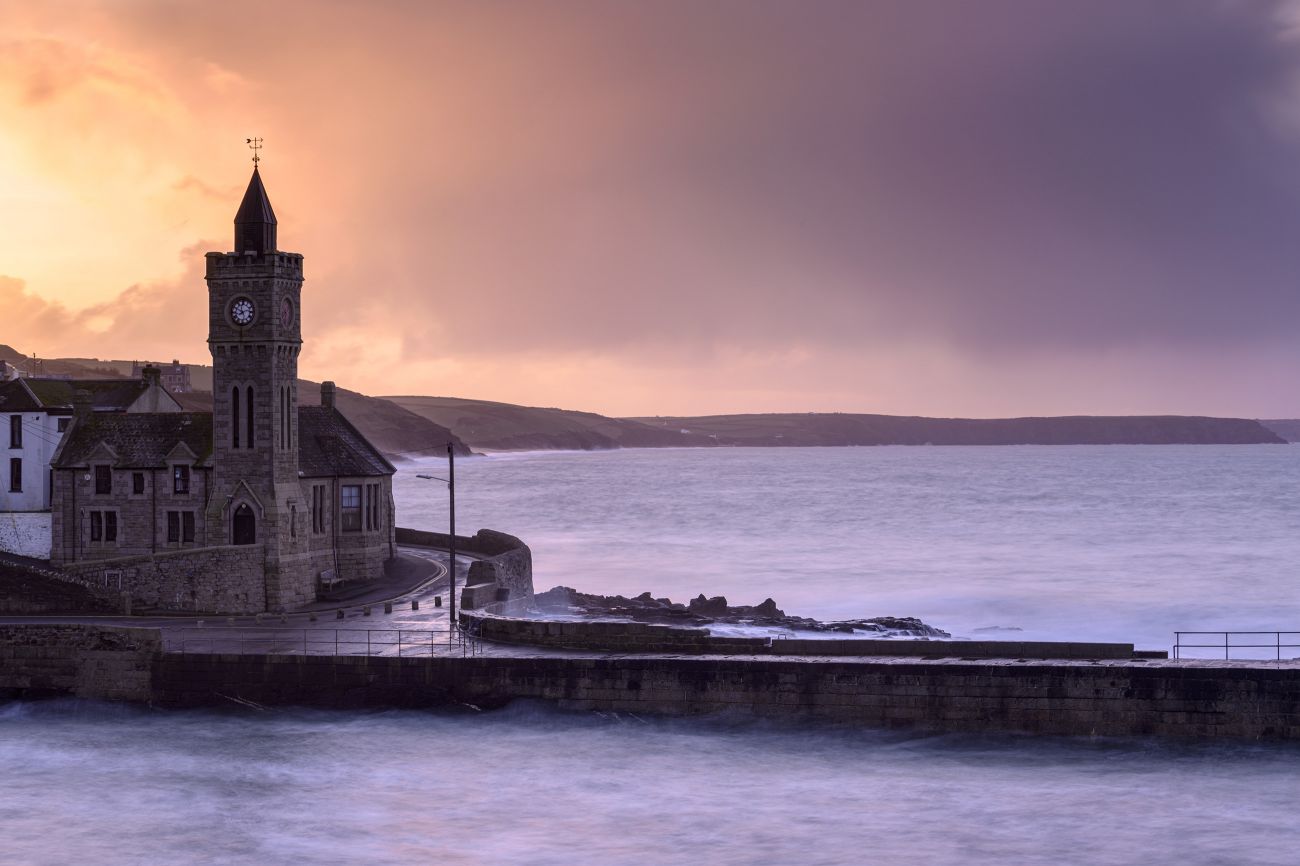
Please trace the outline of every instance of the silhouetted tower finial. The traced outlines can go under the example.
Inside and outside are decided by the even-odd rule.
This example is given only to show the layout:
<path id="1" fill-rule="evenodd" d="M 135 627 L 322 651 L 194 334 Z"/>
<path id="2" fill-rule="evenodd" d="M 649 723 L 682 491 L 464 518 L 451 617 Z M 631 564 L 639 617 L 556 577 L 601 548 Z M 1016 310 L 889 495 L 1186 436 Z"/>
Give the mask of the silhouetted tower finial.
<path id="1" fill-rule="evenodd" d="M 235 227 L 235 238 L 234 253 L 254 252 L 260 255 L 277 250 L 277 221 L 256 165 L 253 174 L 234 221 Z"/>

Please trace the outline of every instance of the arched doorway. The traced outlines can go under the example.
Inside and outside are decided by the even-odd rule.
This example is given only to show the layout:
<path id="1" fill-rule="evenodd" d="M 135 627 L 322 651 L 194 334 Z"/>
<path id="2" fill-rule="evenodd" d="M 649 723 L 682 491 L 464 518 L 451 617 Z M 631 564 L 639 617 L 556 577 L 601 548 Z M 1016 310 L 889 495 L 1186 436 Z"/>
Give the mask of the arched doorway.
<path id="1" fill-rule="evenodd" d="M 256 543 L 255 517 L 253 511 L 247 503 L 243 503 L 234 512 L 232 524 L 232 540 L 234 545 L 250 545 Z"/>

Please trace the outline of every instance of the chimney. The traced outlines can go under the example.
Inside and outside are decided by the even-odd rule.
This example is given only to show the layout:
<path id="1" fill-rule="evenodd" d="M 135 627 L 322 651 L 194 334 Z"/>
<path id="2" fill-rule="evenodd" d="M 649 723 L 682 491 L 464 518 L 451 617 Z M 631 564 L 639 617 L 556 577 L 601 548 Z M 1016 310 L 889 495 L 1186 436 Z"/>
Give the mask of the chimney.
<path id="1" fill-rule="evenodd" d="M 334 382 L 330 381 L 324 381 L 321 386 L 321 405 L 332 410 L 335 406 L 335 395 L 336 387 Z"/>
<path id="2" fill-rule="evenodd" d="M 90 392 L 84 389 L 77 389 L 74 394 L 73 399 L 74 417 L 77 421 L 82 422 L 86 421 L 89 417 L 92 411 L 92 402 Z"/>
<path id="3" fill-rule="evenodd" d="M 161 386 L 161 372 L 159 368 L 151 364 L 146 364 L 142 369 L 142 380 L 145 385 Z"/>

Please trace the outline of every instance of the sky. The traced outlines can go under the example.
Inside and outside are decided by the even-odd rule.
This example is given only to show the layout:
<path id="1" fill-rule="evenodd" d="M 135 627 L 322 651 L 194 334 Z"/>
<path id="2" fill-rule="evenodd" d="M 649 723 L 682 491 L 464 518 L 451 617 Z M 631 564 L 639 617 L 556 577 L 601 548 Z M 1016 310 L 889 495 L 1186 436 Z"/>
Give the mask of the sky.
<path id="1" fill-rule="evenodd" d="M 882 0 L 583 2 L 243 0 L 0 0 L 0 343 L 42 355 L 208 362 L 203 252 L 232 246 L 232 220 L 251 169 L 245 138 L 264 138 L 262 174 L 278 217 L 280 246 L 305 255 L 301 375 L 369 393 L 451 395 L 626 415 L 830 411 L 975 416 L 1160 413 L 1300 417 L 1300 10 L 1292 2 L 1204 0 Z"/>

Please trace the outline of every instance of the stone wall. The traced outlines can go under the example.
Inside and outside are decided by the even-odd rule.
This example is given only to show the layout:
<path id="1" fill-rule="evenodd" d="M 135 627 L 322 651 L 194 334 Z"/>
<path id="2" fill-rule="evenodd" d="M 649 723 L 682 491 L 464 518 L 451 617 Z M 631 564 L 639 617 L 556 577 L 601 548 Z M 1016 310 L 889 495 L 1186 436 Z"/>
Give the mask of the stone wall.
<path id="1" fill-rule="evenodd" d="M 494 615 L 474 610 L 463 610 L 458 614 L 463 629 L 482 639 L 508 644 L 604 652 L 771 655 L 778 656 L 879 656 L 1038 659 L 1125 659 L 1134 657 L 1133 644 L 1059 642 L 885 640 L 879 639 L 779 639 L 711 636 L 707 630 L 640 623 L 584 620 L 578 621 L 533 620 Z"/>
<path id="2" fill-rule="evenodd" d="M 0 626 L 0 698 L 29 698 L 63 694 L 177 707 L 217 706 L 250 701 L 263 705 L 371 708 L 468 704 L 489 709 L 519 698 L 549 700 L 566 709 L 677 715 L 728 713 L 931 731 L 1018 731 L 1045 734 L 1097 736 L 1151 735 L 1300 740 L 1300 666 L 1290 664 L 1157 661 L 1004 661 L 855 658 L 759 658 L 664 656 L 610 657 L 549 655 L 543 656 L 397 657 L 162 653 L 157 630 L 74 625 Z"/>
<path id="3" fill-rule="evenodd" d="M 461 598 L 461 608 L 466 609 L 484 608 L 502 602 L 512 610 L 527 607 L 533 599 L 531 550 L 517 537 L 489 529 L 480 529 L 473 537 L 456 536 L 457 551 L 476 554 L 483 557 L 471 563 Z M 396 543 L 447 549 L 452 537 L 447 534 L 401 528 L 396 529 Z"/>
<path id="4" fill-rule="evenodd" d="M 430 706 L 461 703 L 489 709 L 517 698 L 550 700 L 567 709 L 678 715 L 727 713 L 930 731 L 1011 731 L 1078 736 L 1152 735 L 1300 740 L 1300 667 L 1200 666 L 1187 662 L 1033 663 L 960 661 L 621 657 L 515 657 L 423 658 L 165 654 L 155 667 L 154 701 L 167 706 L 198 706 L 224 703 L 227 695 L 264 704 L 346 707 Z"/>
<path id="5" fill-rule="evenodd" d="M 70 695 L 83 698 L 138 702 L 152 700 L 153 669 L 161 649 L 158 630 L 78 625 L 20 625 L 0 627 L 0 698 L 11 699 Z"/>
<path id="6" fill-rule="evenodd" d="M 52 512 L 50 556 L 55 563 L 95 560 L 106 560 L 172 550 L 201 548 L 208 540 L 207 518 L 204 504 L 208 497 L 211 471 L 205 467 L 193 466 L 188 493 L 175 493 L 170 469 L 111 469 L 112 494 L 95 494 L 92 473 L 85 468 L 53 470 L 54 491 Z M 168 542 L 168 515 L 170 511 L 193 514 L 194 538 L 192 542 Z M 116 539 L 92 541 L 90 513 L 107 511 L 116 513 Z M 137 474 L 144 477 L 144 491 L 139 494 L 134 493 L 134 478 Z"/>
<path id="7" fill-rule="evenodd" d="M 144 610 L 213 613 L 254 613 L 266 610 L 266 588 L 264 576 L 264 551 L 260 545 L 234 545 L 178 551 L 90 562 L 69 563 L 63 566 L 61 579 L 84 587 L 97 597 L 121 604 L 128 598 L 133 612 Z"/>

